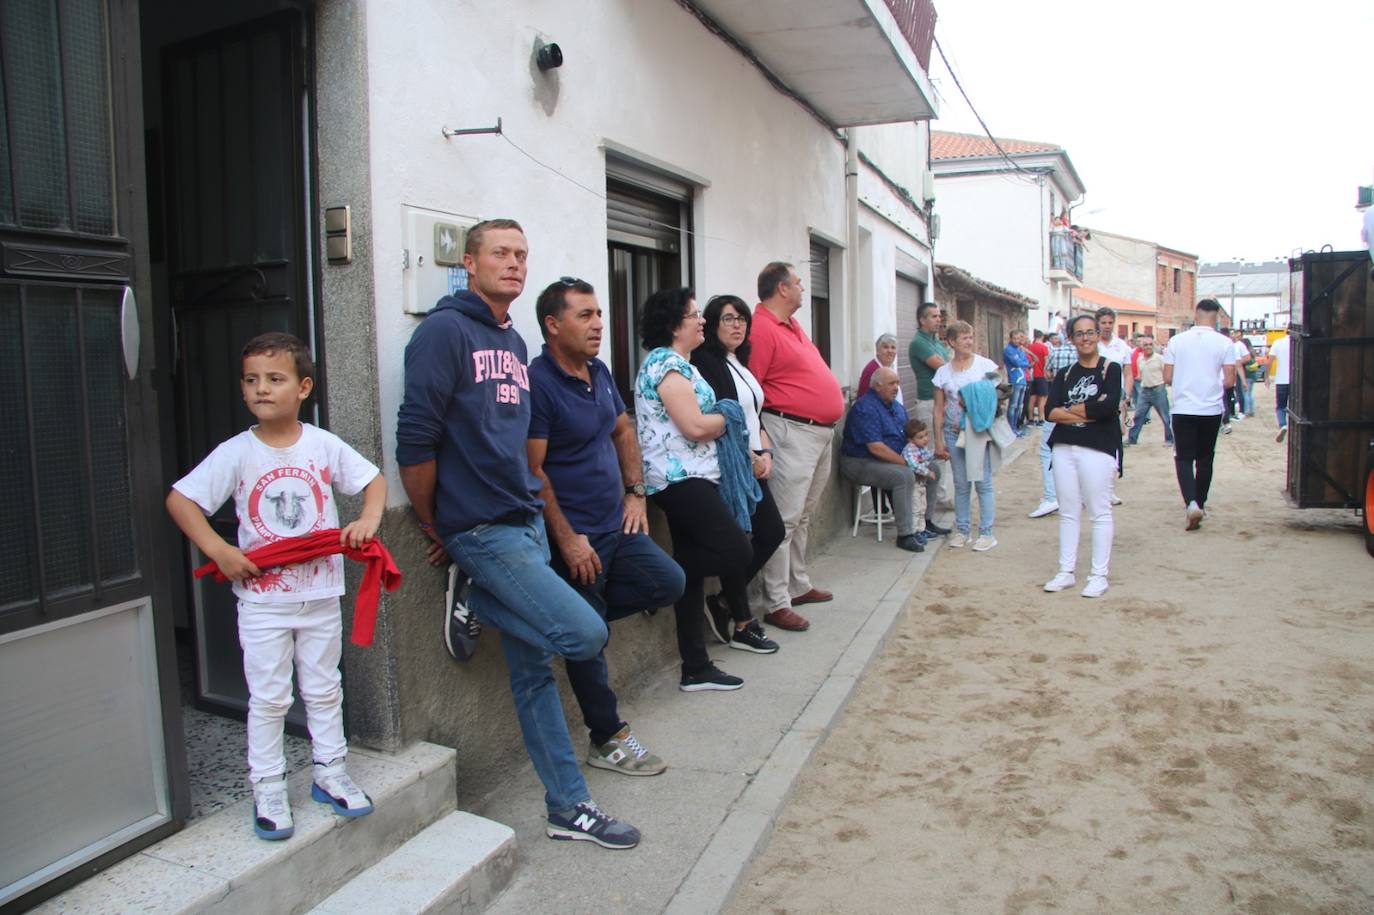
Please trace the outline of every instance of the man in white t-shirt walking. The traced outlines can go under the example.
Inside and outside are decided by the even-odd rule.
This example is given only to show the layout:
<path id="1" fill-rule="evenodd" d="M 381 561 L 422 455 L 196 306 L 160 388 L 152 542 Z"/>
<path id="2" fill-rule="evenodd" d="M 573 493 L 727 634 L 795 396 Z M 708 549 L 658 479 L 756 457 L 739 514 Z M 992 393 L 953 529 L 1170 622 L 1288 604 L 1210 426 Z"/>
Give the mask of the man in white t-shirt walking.
<path id="1" fill-rule="evenodd" d="M 1102 357 L 1123 367 L 1123 379 L 1120 411 L 1123 424 L 1123 432 L 1129 428 L 1125 424 L 1127 406 L 1131 400 L 1133 388 L 1133 378 L 1130 371 L 1132 348 L 1128 342 L 1118 336 L 1115 328 L 1116 312 L 1111 307 L 1102 307 L 1095 312 L 1099 334 L 1098 352 Z"/>
<path id="2" fill-rule="evenodd" d="M 1276 415 L 1279 430 L 1274 441 L 1283 442 L 1287 433 L 1287 410 L 1289 395 L 1291 360 L 1291 338 L 1286 335 L 1274 341 L 1269 350 L 1270 363 L 1274 366 L 1273 373 L 1276 402 Z"/>
<path id="3" fill-rule="evenodd" d="M 1200 300 L 1195 309 L 1195 327 L 1171 337 L 1164 355 L 1164 382 L 1172 388 L 1176 472 L 1182 497 L 1186 507 L 1186 530 L 1196 530 L 1205 516 L 1205 506 L 1212 476 L 1215 445 L 1222 420 L 1224 387 L 1235 384 L 1235 366 L 1231 341 L 1216 330 L 1221 306 L 1214 298 Z"/>

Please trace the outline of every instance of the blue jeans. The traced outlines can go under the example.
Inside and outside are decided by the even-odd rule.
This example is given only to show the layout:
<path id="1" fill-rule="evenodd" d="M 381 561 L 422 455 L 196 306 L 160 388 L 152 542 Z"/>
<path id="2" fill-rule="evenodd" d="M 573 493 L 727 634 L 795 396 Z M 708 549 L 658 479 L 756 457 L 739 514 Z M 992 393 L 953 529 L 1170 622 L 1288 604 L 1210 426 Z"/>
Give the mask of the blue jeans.
<path id="1" fill-rule="evenodd" d="M 1254 416 L 1254 379 L 1242 374 L 1240 379 L 1235 384 L 1235 390 L 1241 397 L 1241 412 L 1247 416 Z"/>
<path id="2" fill-rule="evenodd" d="M 1045 420 L 1041 425 L 1042 433 L 1039 449 L 1039 455 L 1041 464 L 1043 489 L 1042 501 L 1049 502 L 1057 502 L 1057 494 L 1052 471 L 1052 453 L 1049 443 L 1049 437 L 1056 424 Z"/>
<path id="3" fill-rule="evenodd" d="M 1136 444 L 1141 430 L 1148 417 L 1151 408 L 1155 409 L 1162 421 L 1166 443 L 1172 443 L 1173 438 L 1167 390 L 1167 386 L 1161 385 L 1137 389 L 1137 404 L 1128 438 L 1130 444 Z"/>
<path id="4" fill-rule="evenodd" d="M 598 657 L 607 642 L 608 630 L 600 615 L 549 566 L 550 553 L 542 515 L 533 515 L 525 524 L 487 523 L 451 536 L 445 542 L 446 551 L 472 580 L 469 605 L 481 620 L 502 632 L 501 645 L 507 660 L 512 694 L 527 750 L 546 791 L 546 806 L 551 813 L 566 814 L 590 797 L 571 741 L 551 665 L 554 654 L 580 662 Z"/>
<path id="5" fill-rule="evenodd" d="M 946 427 L 945 435 L 953 476 L 955 495 L 955 515 L 956 529 L 967 537 L 971 531 L 971 487 L 976 487 L 978 493 L 980 513 L 979 535 L 991 535 L 995 520 L 995 500 L 991 469 L 991 447 L 985 452 L 984 477 L 972 484 L 967 478 L 964 449 L 955 446 L 958 436 L 957 428 L 952 434 Z"/>
<path id="6" fill-rule="evenodd" d="M 617 531 L 587 535 L 590 544 L 599 557 L 602 569 L 593 585 L 585 586 L 574 583 L 560 553 L 554 549 L 551 559 L 552 569 L 563 578 L 608 622 L 627 617 L 643 611 L 672 605 L 683 592 L 685 577 L 680 567 L 646 533 L 627 534 Z M 603 650 L 590 660 L 566 660 L 567 675 L 592 741 L 598 746 L 606 742 L 626 725 L 618 716 L 617 698 L 608 681 L 608 667 Z"/>
<path id="7" fill-rule="evenodd" d="M 1013 384 L 1009 401 L 1007 415 L 1009 423 L 1012 429 L 1019 434 L 1022 430 L 1022 417 L 1027 389 L 1027 385 L 1023 383 Z"/>

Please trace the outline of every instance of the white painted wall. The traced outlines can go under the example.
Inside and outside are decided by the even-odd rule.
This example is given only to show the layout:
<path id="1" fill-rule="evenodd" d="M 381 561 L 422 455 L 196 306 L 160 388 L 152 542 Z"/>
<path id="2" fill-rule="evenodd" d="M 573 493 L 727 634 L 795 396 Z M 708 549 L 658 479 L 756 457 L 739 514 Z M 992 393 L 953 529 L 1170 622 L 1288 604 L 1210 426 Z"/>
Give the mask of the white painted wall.
<path id="1" fill-rule="evenodd" d="M 510 217 L 523 223 L 532 249 L 526 291 L 511 313 L 533 354 L 540 340 L 532 309 L 539 290 L 562 274 L 579 275 L 605 291 L 607 276 L 604 142 L 613 142 L 705 180 L 695 202 L 695 285 L 700 298 L 731 291 L 753 302 L 758 269 L 772 259 L 807 262 L 809 232 L 845 241 L 844 148 L 827 128 L 769 85 L 758 70 L 671 0 L 605 0 L 591 5 L 535 2 L 401 0 L 366 5 L 372 173 L 373 249 L 375 264 L 379 383 L 387 472 L 394 485 L 395 418 L 402 392 L 404 347 L 419 319 L 402 313 L 402 205 L 417 206 L 479 218 Z M 872 303 L 888 302 L 889 315 L 863 318 L 859 325 L 890 324 L 892 247 L 905 231 L 887 219 L 873 220 Z M 832 272 L 832 330 L 837 372 L 845 382 L 854 359 L 871 351 L 871 337 L 853 340 L 842 271 Z M 536 36 L 560 44 L 566 63 L 551 75 L 540 74 L 531 61 Z M 444 139 L 439 129 L 493 126 L 500 117 L 509 140 L 489 135 Z M 877 208 L 896 210 L 889 190 L 863 181 Z M 880 137 L 884 161 L 906 161 L 894 151 L 902 130 Z M 920 138 L 913 173 L 924 167 L 924 130 L 907 125 L 906 135 Z M 391 504 L 404 503 L 402 488 L 391 486 Z M 924 236 L 919 219 L 912 217 L 906 230 Z M 905 246 L 915 255 L 921 245 L 907 236 Z M 530 160 L 513 143 L 563 176 Z M 810 327 L 809 305 L 798 316 Z"/>
<path id="2" fill-rule="evenodd" d="M 1048 267 L 1049 190 L 1033 181 L 1005 174 L 937 177 L 936 211 L 941 215 L 941 233 L 935 245 L 935 260 L 962 268 L 979 278 L 1038 300 L 1042 305 L 1051 298 Z"/>
<path id="3" fill-rule="evenodd" d="M 1156 296 L 1157 259 L 1156 246 L 1150 242 L 1093 230 L 1090 239 L 1084 243 L 1084 285 L 1146 304 L 1154 304 Z"/>

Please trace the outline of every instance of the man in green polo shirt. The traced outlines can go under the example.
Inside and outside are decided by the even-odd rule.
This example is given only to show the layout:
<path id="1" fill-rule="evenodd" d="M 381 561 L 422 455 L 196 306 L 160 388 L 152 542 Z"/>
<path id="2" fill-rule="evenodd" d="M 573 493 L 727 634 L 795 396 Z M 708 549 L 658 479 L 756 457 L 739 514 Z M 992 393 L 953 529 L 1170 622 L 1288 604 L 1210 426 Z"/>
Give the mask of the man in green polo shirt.
<path id="1" fill-rule="evenodd" d="M 918 330 L 909 345 L 909 362 L 917 383 L 916 400 L 911 416 L 925 422 L 928 428 L 933 428 L 934 402 L 933 374 L 951 357 L 951 349 L 939 338 L 942 315 L 941 305 L 927 301 L 918 307 Z M 941 500 L 940 491 L 945 480 L 949 479 L 947 462 L 932 462 L 931 466 L 936 472 L 935 478 L 927 482 L 926 517 L 926 530 L 936 534 L 947 534 L 949 530 L 933 522 L 933 514 Z M 953 501 L 951 495 L 943 501 Z"/>

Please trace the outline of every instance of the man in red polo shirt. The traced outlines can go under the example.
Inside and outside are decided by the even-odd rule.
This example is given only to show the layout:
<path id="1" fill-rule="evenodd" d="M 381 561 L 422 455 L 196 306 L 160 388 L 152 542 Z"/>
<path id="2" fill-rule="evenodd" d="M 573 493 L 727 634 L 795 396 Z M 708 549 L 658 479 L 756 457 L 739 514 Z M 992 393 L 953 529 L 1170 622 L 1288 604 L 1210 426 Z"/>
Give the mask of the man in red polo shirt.
<path id="1" fill-rule="evenodd" d="M 749 367 L 764 390 L 763 421 L 774 450 L 770 488 L 784 523 L 785 540 L 762 570 L 761 582 L 766 604 L 765 622 L 797 632 L 808 628 L 810 623 L 792 609 L 796 605 L 832 600 L 833 594 L 812 586 L 805 564 L 809 522 L 830 476 L 832 433 L 845 408 L 838 380 L 794 316 L 802 305 L 803 285 L 791 263 L 772 262 L 758 276 L 759 303 L 751 326 Z"/>

